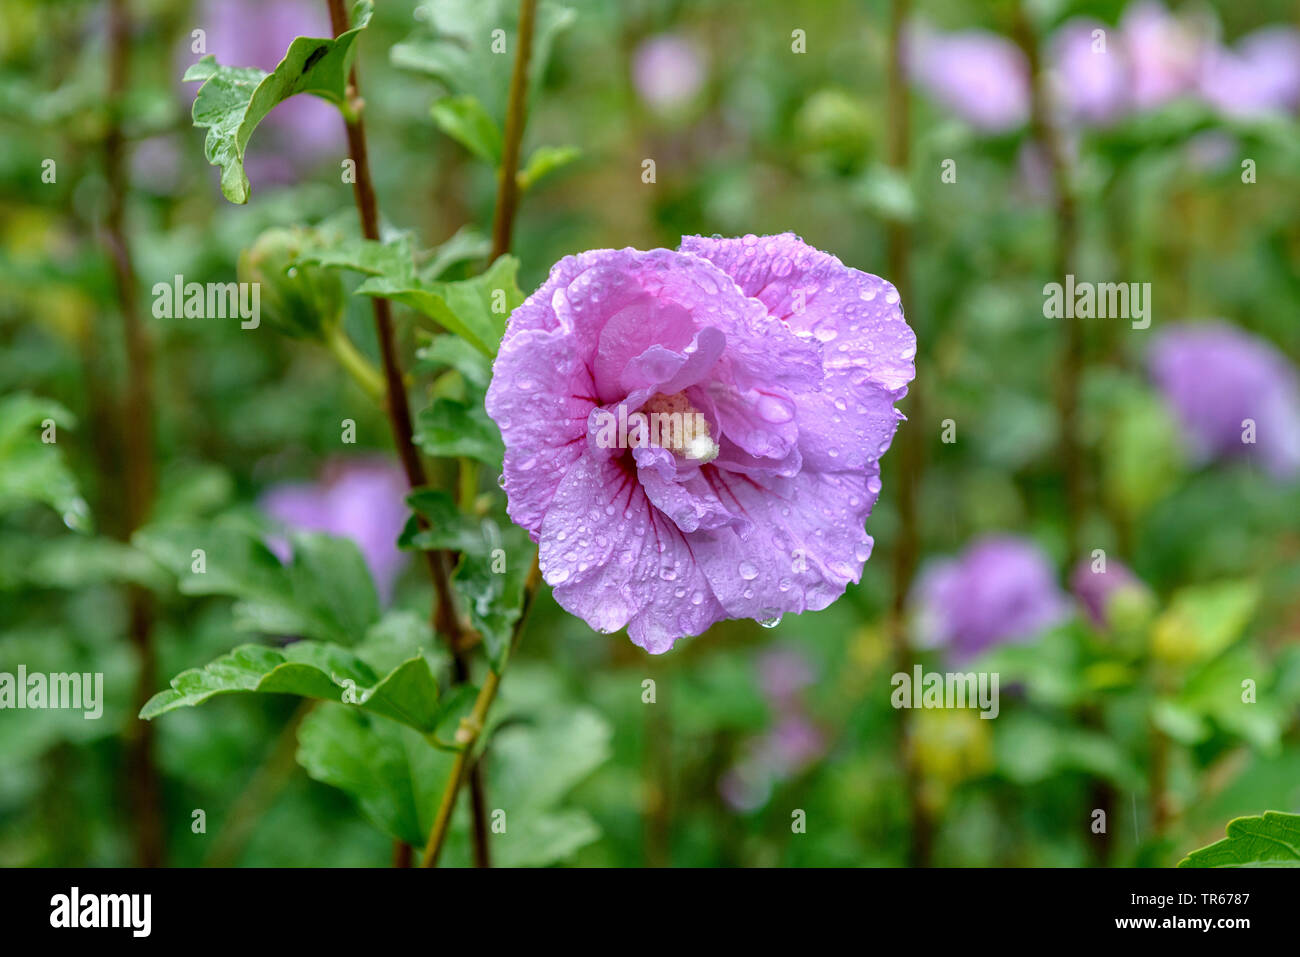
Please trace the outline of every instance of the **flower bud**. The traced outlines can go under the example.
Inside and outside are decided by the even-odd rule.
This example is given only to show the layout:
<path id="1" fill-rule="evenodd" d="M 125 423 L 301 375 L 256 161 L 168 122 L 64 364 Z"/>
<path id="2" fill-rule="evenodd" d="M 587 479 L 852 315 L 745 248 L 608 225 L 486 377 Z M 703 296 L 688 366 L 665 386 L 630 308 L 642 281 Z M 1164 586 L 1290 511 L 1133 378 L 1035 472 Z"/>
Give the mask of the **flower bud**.
<path id="1" fill-rule="evenodd" d="M 304 264 L 298 260 L 312 243 L 314 232 L 299 228 L 272 228 L 262 233 L 250 248 L 241 253 L 238 264 L 239 281 L 260 283 L 261 318 L 279 333 L 294 338 L 326 339 L 342 318 L 345 292 L 342 281 L 335 271 L 322 266 Z"/>

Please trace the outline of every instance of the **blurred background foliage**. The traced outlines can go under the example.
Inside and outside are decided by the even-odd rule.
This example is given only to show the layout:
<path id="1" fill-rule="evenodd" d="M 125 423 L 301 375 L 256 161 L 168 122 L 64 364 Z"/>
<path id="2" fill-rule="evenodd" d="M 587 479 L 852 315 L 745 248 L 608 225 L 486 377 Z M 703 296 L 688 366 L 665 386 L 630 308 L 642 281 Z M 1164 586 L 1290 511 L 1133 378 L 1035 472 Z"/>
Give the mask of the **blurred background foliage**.
<path id="1" fill-rule="evenodd" d="M 727 621 L 659 658 L 589 629 L 542 594 L 504 691 L 502 725 L 489 753 L 488 806 L 536 807 L 537 826 L 500 863 L 614 865 L 895 865 L 924 856 L 940 865 L 1168 864 L 1218 837 L 1230 816 L 1300 808 L 1300 483 L 1251 459 L 1201 455 L 1147 370 L 1151 337 L 1186 320 L 1219 318 L 1271 344 L 1293 364 L 1300 353 L 1300 127 L 1294 106 L 1242 120 L 1184 99 L 1071 129 L 1080 277 L 1152 283 L 1152 329 L 1108 319 L 1086 322 L 1080 423 L 1089 488 L 1080 539 L 1131 570 L 1133 580 L 1092 617 L 1072 598 L 1065 618 L 964 659 L 925 649 L 926 668 L 998 669 L 1004 697 L 996 721 L 958 710 L 915 712 L 906 733 L 929 834 L 921 834 L 904 785 L 887 629 L 899 470 L 897 450 L 883 461 L 884 494 L 867 525 L 877 544 L 860 584 L 829 609 L 763 627 Z M 514 236 L 521 290 L 532 291 L 559 257 L 593 247 L 675 247 L 683 234 L 794 233 L 855 267 L 886 276 L 887 221 L 910 224 L 912 283 L 905 311 L 918 332 L 925 413 L 902 426 L 919 434 L 926 466 L 918 490 L 923 569 L 996 532 L 1033 540 L 1063 591 L 1072 581 L 1054 400 L 1062 324 L 1042 317 L 1057 228 L 1026 123 L 992 133 L 914 90 L 909 174 L 887 167 L 889 3 L 879 0 L 565 1 L 572 10 L 534 91 L 525 148 L 566 148 L 527 190 Z M 120 122 L 129 155 L 126 215 L 144 314 L 155 281 L 233 282 L 239 257 L 269 228 L 322 225 L 356 236 L 342 123 L 320 102 L 270 119 L 249 146 L 250 204 L 227 203 L 188 113 L 197 85 L 181 83 L 196 28 L 221 62 L 271 69 L 293 34 L 327 35 L 324 2 L 133 0 L 129 86 L 118 102 L 107 98 L 105 4 L 75 0 L 5 0 L 0 36 L 0 670 L 104 672 L 103 719 L 56 711 L 0 712 L 0 864 L 111 865 L 133 860 L 125 744 L 137 732 L 124 583 L 152 590 L 157 606 L 157 685 L 248 640 L 231 629 L 230 597 L 179 595 L 168 572 L 113 535 L 124 505 L 112 399 L 128 378 L 112 270 L 102 237 L 111 186 L 103 162 L 105 133 Z M 322 348 L 214 319 L 159 319 L 143 315 L 155 347 L 159 482 L 153 522 L 234 521 L 273 534 L 266 495 L 287 483 L 325 483 L 351 460 L 394 460 L 384 416 Z M 324 707 L 302 719 L 292 698 L 232 696 L 155 721 L 169 864 L 386 865 L 404 811 L 365 803 L 370 766 L 349 787 L 294 765 L 292 740 L 329 721 L 391 722 Z M 431 9 L 396 0 L 380 3 L 359 50 L 371 160 L 386 230 L 429 248 L 492 220 L 495 174 L 430 114 L 446 95 L 472 96 L 500 123 L 509 58 L 448 66 L 428 51 Z M 1300 23 L 1290 0 L 1178 5 L 1226 45 L 1262 26 Z M 919 0 L 916 12 L 933 30 L 1014 33 L 1014 4 Z M 418 630 L 432 597 L 416 561 L 396 568 L 385 627 Z M 1043 37 L 1078 15 L 1115 29 L 1125 3 L 1046 0 L 1029 6 Z M 341 322 L 363 354 L 377 354 L 367 299 L 349 296 Z M 424 407 L 433 393 L 431 366 L 414 364 L 418 323 L 402 321 L 402 346 Z M 514 5 L 432 3 L 487 30 Z M 351 503 L 363 517 L 333 530 L 365 538 L 376 492 Z M 441 782 L 446 755 L 430 751 L 410 780 Z M 446 278 L 473 276 L 483 251 L 450 265 Z M 437 791 L 412 796 L 421 833 Z M 355 420 L 357 444 L 340 443 L 341 420 Z M 1106 836 L 1091 830 L 1095 808 L 1108 809 Z M 57 422 L 57 444 L 37 440 L 46 419 Z M 448 853 L 465 861 L 464 820 Z M 375 731 L 400 753 L 402 728 Z M 1241 702 L 1242 679 L 1257 683 L 1255 704 Z M 956 159 L 957 182 L 941 181 L 943 160 Z M 792 53 L 793 30 L 806 31 L 807 53 Z M 1242 183 L 1244 158 L 1255 161 L 1257 182 Z M 192 810 L 206 811 L 206 833 L 194 834 Z M 497 494 L 489 467 L 475 492 Z"/>

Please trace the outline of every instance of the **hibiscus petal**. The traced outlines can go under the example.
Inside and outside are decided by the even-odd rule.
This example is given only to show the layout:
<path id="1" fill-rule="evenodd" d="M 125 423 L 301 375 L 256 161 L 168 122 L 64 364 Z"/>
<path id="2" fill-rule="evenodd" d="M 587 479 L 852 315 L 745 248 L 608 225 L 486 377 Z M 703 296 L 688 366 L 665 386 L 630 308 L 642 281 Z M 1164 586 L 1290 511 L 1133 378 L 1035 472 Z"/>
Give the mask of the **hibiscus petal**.
<path id="1" fill-rule="evenodd" d="M 806 470 L 791 478 L 758 479 L 717 470 L 706 470 L 706 479 L 717 489 L 721 500 L 751 521 L 747 533 L 726 527 L 694 543 L 695 552 L 719 601 L 731 617 L 770 619 L 783 614 L 823 609 L 841 595 L 850 582 L 858 582 L 873 541 L 864 531 L 864 523 L 880 491 L 879 479 L 862 473 L 818 473 Z"/>
<path id="2" fill-rule="evenodd" d="M 838 258 L 808 246 L 791 233 L 776 236 L 733 239 L 682 238 L 682 250 L 708 259 L 733 278 L 744 293 L 763 301 L 772 315 L 783 320 L 792 330 L 822 342 L 825 377 L 816 396 L 799 397 L 800 446 L 807 466 L 822 469 L 859 469 L 871 465 L 888 449 L 900 417 L 892 404 L 906 394 L 906 385 L 914 376 L 915 334 L 905 322 L 896 289 L 881 278 L 844 266 Z"/>
<path id="3" fill-rule="evenodd" d="M 648 500 L 637 478 L 621 461 L 585 456 L 565 474 L 542 526 L 539 565 L 559 604 L 601 632 L 613 632 L 627 624 L 632 640 L 654 654 L 666 652 L 677 638 L 701 633 L 726 615 L 713 594 L 684 534 Z"/>

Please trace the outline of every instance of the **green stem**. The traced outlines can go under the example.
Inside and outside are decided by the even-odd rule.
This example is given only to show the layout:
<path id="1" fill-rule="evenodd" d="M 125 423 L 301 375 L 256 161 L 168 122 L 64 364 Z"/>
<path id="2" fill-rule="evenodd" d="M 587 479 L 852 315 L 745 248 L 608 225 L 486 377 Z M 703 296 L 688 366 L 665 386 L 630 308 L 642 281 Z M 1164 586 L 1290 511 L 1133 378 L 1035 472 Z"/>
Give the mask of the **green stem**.
<path id="1" fill-rule="evenodd" d="M 906 632 L 906 604 L 919 559 L 920 541 L 917 499 L 923 474 L 923 435 L 916 429 L 925 427 L 923 392 L 924 376 L 918 375 L 909 388 L 907 413 L 912 425 L 901 433 L 897 507 L 899 515 L 899 531 L 893 554 L 893 595 L 889 625 L 895 669 L 910 674 L 915 657 Z M 910 117 L 903 32 L 909 16 L 910 0 L 892 0 L 891 7 L 888 83 L 889 124 L 888 161 L 901 177 L 908 178 L 910 165 Z M 934 826 L 933 816 L 924 798 L 922 777 L 913 752 L 912 724 L 909 711 L 899 710 L 897 728 L 897 746 L 909 816 L 908 865 L 921 868 L 931 864 Z M 921 327 L 915 302 L 911 299 L 910 266 L 912 239 L 910 225 L 905 219 L 893 218 L 885 225 L 889 276 L 907 307 L 909 318 L 921 339 Z M 921 352 L 919 346 L 915 362 L 921 366 Z"/>
<path id="2" fill-rule="evenodd" d="M 384 378 L 379 369 L 357 350 L 340 323 L 335 325 L 325 338 L 325 344 L 344 369 L 369 397 L 381 404 L 384 402 L 387 390 Z"/>
<path id="3" fill-rule="evenodd" d="M 385 383 L 386 404 L 395 445 L 410 487 L 415 490 L 428 484 L 426 472 L 413 441 L 412 419 L 397 349 L 389 300 L 373 296 L 372 306 Z M 349 76 L 349 100 L 354 106 L 343 114 L 350 156 L 356 163 L 354 195 L 364 238 L 379 240 L 379 216 L 369 162 L 363 117 L 359 108 L 360 94 L 357 68 L 354 63 Z M 469 679 L 469 669 L 463 645 L 462 629 L 450 586 L 450 556 L 444 551 L 425 551 L 424 555 L 437 599 L 433 615 L 435 632 L 445 637 L 452 656 L 453 682 L 460 685 Z M 474 767 L 470 774 L 475 820 L 475 860 L 482 867 L 490 864 L 487 853 L 484 790 L 481 776 Z M 335 38 L 348 29 L 348 19 L 343 0 L 327 0 L 332 29 Z M 421 528 L 427 528 L 427 521 L 417 514 L 417 520 Z"/>
<path id="4" fill-rule="evenodd" d="M 525 588 L 524 604 L 499 671 L 490 669 L 469 716 L 463 719 L 457 732 L 457 743 L 461 745 L 449 774 L 426 846 L 422 866 L 427 868 L 436 867 L 447 836 L 459 791 L 466 776 L 466 770 L 473 767 L 473 753 L 484 728 L 490 708 L 496 697 L 505 668 L 520 640 L 532 606 L 532 600 L 540 580 L 538 558 L 535 554 Z"/>
<path id="5" fill-rule="evenodd" d="M 509 251 L 519 192 L 518 173 L 521 145 L 526 119 L 528 68 L 531 52 L 537 0 L 521 0 L 516 52 L 508 98 L 501 167 L 498 172 L 498 193 L 493 225 L 493 238 L 490 263 Z"/>

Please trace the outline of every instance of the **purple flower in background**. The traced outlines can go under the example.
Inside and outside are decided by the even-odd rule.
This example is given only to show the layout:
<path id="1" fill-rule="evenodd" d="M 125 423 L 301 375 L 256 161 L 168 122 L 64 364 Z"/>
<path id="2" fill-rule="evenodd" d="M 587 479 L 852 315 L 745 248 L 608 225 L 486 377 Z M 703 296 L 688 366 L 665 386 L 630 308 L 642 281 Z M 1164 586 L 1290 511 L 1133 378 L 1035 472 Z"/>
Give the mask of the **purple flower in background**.
<path id="1" fill-rule="evenodd" d="M 1120 20 L 1121 39 L 1131 68 L 1131 94 L 1135 106 L 1140 109 L 1154 108 L 1181 96 L 1193 93 L 1210 48 L 1209 32 L 1204 25 L 1187 16 L 1176 16 L 1157 0 L 1144 0 L 1128 7 Z"/>
<path id="2" fill-rule="evenodd" d="M 402 472 L 395 466 L 379 458 L 331 462 L 318 482 L 280 485 L 268 490 L 259 503 L 267 515 L 294 529 L 321 532 L 352 539 L 357 545 L 371 572 L 382 600 L 387 602 L 407 557 L 395 544 L 409 515 L 404 499 L 409 490 Z M 285 542 L 270 543 L 282 560 L 288 560 L 290 550 Z"/>
<path id="3" fill-rule="evenodd" d="M 807 656 L 796 647 L 778 647 L 766 650 L 760 658 L 758 664 L 760 684 L 765 694 L 774 705 L 781 707 L 789 706 L 814 681 L 814 670 Z"/>
<path id="4" fill-rule="evenodd" d="M 219 64 L 273 70 L 282 58 L 294 38 L 301 35 L 324 37 L 332 35 L 324 4 L 307 0 L 203 0 L 197 11 L 195 27 L 205 31 L 206 53 L 214 56 Z M 336 107 L 312 95 L 297 95 L 276 106 L 259 127 L 259 135 L 252 140 L 245 162 L 251 179 L 272 183 L 295 182 L 298 170 L 314 163 L 321 153 L 343 153 L 343 125 Z M 182 69 L 201 58 L 191 50 L 191 39 L 187 37 L 181 58 Z M 185 84 L 187 102 L 192 102 L 198 84 Z"/>
<path id="5" fill-rule="evenodd" d="M 1300 472 L 1300 390 L 1295 366 L 1271 344 L 1223 321 L 1210 321 L 1168 327 L 1155 337 L 1148 354 L 1148 366 L 1151 376 L 1187 432 L 1194 455 L 1201 461 L 1217 458 L 1248 457 L 1261 463 L 1274 477 L 1289 478 Z"/>
<path id="6" fill-rule="evenodd" d="M 734 808 L 743 811 L 752 810 L 766 803 L 775 784 L 798 775 L 813 764 L 825 753 L 827 746 L 825 735 L 807 714 L 801 694 L 814 680 L 812 663 L 798 648 L 771 648 L 764 651 L 758 662 L 761 683 L 775 717 L 773 725 L 764 733 L 750 740 L 744 748 L 744 756 L 718 779 L 719 794 Z"/>
<path id="7" fill-rule="evenodd" d="M 880 491 L 879 465 L 900 417 L 894 406 L 914 374 L 915 336 L 904 321 L 896 289 L 879 278 L 850 268 L 789 234 L 733 239 L 684 238 L 679 251 L 595 250 L 560 260 L 542 286 L 514 311 L 501 345 L 485 404 L 506 442 L 503 477 L 511 518 L 538 542 L 540 567 L 559 604 L 604 633 L 627 626 L 632 641 L 655 654 L 725 618 L 775 619 L 784 614 L 825 608 L 859 578 L 873 542 L 862 527 Z"/>
<path id="8" fill-rule="evenodd" d="M 1140 585 L 1140 581 L 1125 565 L 1113 560 L 1107 561 L 1105 571 L 1095 571 L 1091 561 L 1084 559 L 1076 565 L 1070 577 L 1070 588 L 1093 622 L 1099 627 L 1107 627 L 1107 606 L 1112 596 L 1119 590 Z"/>
<path id="9" fill-rule="evenodd" d="M 1100 23 L 1086 19 L 1075 19 L 1064 24 L 1051 39 L 1048 54 L 1048 66 L 1052 76 L 1054 93 L 1068 121 L 1103 126 L 1115 121 L 1127 111 L 1130 101 L 1129 63 L 1122 46 L 1110 42 L 1110 32 Z M 1093 34 L 1102 29 L 1104 46 L 1100 46 Z"/>
<path id="10" fill-rule="evenodd" d="M 633 84 L 640 98 L 653 109 L 667 112 L 687 104 L 697 95 L 704 81 L 705 71 L 699 50 L 693 42 L 675 34 L 661 34 L 647 39 L 639 45 L 634 54 L 632 69 Z"/>
<path id="11" fill-rule="evenodd" d="M 1293 111 L 1300 102 L 1300 31 L 1285 27 L 1271 27 L 1256 31 L 1241 39 L 1233 49 L 1219 48 L 1209 56 L 1203 66 L 1199 82 L 1200 94 L 1224 115 L 1238 117 L 1263 113 Z"/>
<path id="12" fill-rule="evenodd" d="M 918 23 L 909 30 L 907 49 L 910 73 L 914 81 L 934 99 L 980 130 L 993 133 L 1011 130 L 1027 122 L 1030 110 L 1030 77 L 1028 64 L 1020 50 L 1008 40 L 990 32 L 975 30 L 944 34 Z"/>
<path id="13" fill-rule="evenodd" d="M 1069 617 L 1069 600 L 1057 584 L 1054 569 L 1042 551 L 1030 540 L 1009 536 L 996 536 L 979 540 L 954 559 L 936 561 L 924 569 L 913 590 L 912 600 L 918 614 L 918 629 L 923 643 L 947 648 L 957 660 L 970 657 L 998 644 L 1029 639 Z"/>

